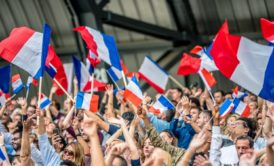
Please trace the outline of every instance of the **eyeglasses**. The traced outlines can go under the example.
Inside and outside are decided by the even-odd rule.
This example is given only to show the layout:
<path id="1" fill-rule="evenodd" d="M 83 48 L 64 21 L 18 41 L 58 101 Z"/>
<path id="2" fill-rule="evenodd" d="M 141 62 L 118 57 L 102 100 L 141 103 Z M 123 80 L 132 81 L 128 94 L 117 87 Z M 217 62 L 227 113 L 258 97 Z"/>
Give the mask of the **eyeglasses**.
<path id="1" fill-rule="evenodd" d="M 65 149 L 64 152 L 64 154 L 67 154 L 69 156 L 74 156 L 74 152 L 67 149 Z"/>

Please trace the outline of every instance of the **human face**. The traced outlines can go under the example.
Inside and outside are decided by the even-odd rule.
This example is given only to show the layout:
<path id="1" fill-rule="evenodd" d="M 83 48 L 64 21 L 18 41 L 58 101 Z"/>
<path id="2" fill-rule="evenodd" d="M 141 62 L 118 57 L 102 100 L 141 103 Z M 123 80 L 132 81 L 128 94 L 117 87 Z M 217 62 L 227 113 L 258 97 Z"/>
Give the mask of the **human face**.
<path id="1" fill-rule="evenodd" d="M 13 134 L 12 143 L 13 147 L 16 152 L 20 151 L 21 147 L 21 142 L 20 133 L 15 133 Z"/>
<path id="2" fill-rule="evenodd" d="M 197 125 L 200 127 L 203 127 L 209 120 L 208 116 L 204 113 L 202 111 L 199 115 L 199 117 L 197 121 Z"/>
<path id="3" fill-rule="evenodd" d="M 251 110 L 255 110 L 257 107 L 257 102 L 251 101 L 253 102 L 251 102 L 248 104 Z"/>
<path id="4" fill-rule="evenodd" d="M 63 160 L 69 160 L 73 162 L 75 161 L 75 152 L 72 146 L 70 145 L 66 147 L 63 154 Z"/>
<path id="5" fill-rule="evenodd" d="M 70 99 L 66 99 L 64 102 L 64 109 L 65 111 L 69 111 L 70 107 L 71 109 L 71 104 Z"/>
<path id="6" fill-rule="evenodd" d="M 244 154 L 248 152 L 246 151 L 251 148 L 249 144 L 249 141 L 247 140 L 237 140 L 236 145 L 237 152 L 239 157 L 240 157 Z"/>
<path id="7" fill-rule="evenodd" d="M 234 130 L 233 128 L 233 133 L 235 137 L 235 138 L 239 136 L 246 135 L 247 135 L 247 134 L 249 130 L 244 124 L 245 122 L 241 120 L 236 120 L 234 124 L 233 123 Z"/>
<path id="8" fill-rule="evenodd" d="M 169 133 L 165 132 L 161 132 L 160 134 L 160 138 L 161 137 L 163 141 L 167 142 L 168 144 L 172 144 L 173 139 L 170 135 Z"/>
<path id="9" fill-rule="evenodd" d="M 217 104 L 221 104 L 223 101 L 223 97 L 221 92 L 215 92 L 214 94 L 214 98 Z"/>
<path id="10" fill-rule="evenodd" d="M 154 147 L 151 142 L 150 139 L 146 139 L 144 144 L 143 151 L 144 154 L 147 159 L 152 153 L 154 149 Z"/>
<path id="11" fill-rule="evenodd" d="M 196 122 L 197 121 L 199 116 L 199 112 L 197 108 L 192 108 L 190 111 L 190 113 L 192 121 Z"/>
<path id="12" fill-rule="evenodd" d="M 228 118 L 227 121 L 226 127 L 227 127 L 228 132 L 232 132 L 234 128 L 235 120 L 236 122 L 236 117 L 232 116 Z"/>
<path id="13" fill-rule="evenodd" d="M 178 100 L 180 100 L 182 93 L 181 95 L 181 91 L 180 93 L 177 89 L 173 89 L 171 92 L 171 96 L 172 100 L 180 101 Z"/>
<path id="14" fill-rule="evenodd" d="M 21 116 L 19 115 L 15 115 L 13 119 L 14 122 L 18 122 L 21 121 Z"/>

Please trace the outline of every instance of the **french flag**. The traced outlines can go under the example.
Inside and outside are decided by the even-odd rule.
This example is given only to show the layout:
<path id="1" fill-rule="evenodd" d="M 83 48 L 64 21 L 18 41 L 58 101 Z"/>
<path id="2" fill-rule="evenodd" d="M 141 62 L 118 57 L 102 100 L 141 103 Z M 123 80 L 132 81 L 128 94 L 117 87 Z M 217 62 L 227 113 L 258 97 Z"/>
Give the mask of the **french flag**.
<path id="1" fill-rule="evenodd" d="M 155 114 L 159 114 L 167 110 L 174 110 L 175 108 L 173 104 L 163 95 L 161 95 L 154 104 L 150 107 L 149 111 Z"/>
<path id="2" fill-rule="evenodd" d="M 91 86 L 90 75 L 88 70 L 86 66 L 80 61 L 75 57 L 73 55 L 73 61 L 75 73 L 78 83 L 78 85 L 79 91 L 84 92 L 90 92 L 91 88 Z M 94 80 L 94 87 L 93 91 L 105 91 L 106 84 L 95 79 Z"/>
<path id="3" fill-rule="evenodd" d="M 198 59 L 202 60 L 200 62 L 200 68 L 205 68 L 209 71 L 211 72 L 213 71 L 217 71 L 218 69 L 215 64 L 212 57 L 210 56 L 212 55 L 207 54 L 205 48 L 204 48 L 201 46 L 198 45 L 194 47 L 190 52 L 190 53 L 195 54 L 201 57 Z"/>
<path id="4" fill-rule="evenodd" d="M 98 110 L 99 96 L 94 94 L 92 95 L 88 93 L 78 92 L 77 96 L 76 97 L 76 107 L 77 111 L 79 109 L 83 109 L 88 110 L 92 112 L 97 112 Z"/>
<path id="5" fill-rule="evenodd" d="M 234 106 L 233 110 L 232 111 L 233 113 L 237 113 L 238 114 L 242 117 L 246 117 L 246 118 L 248 117 L 250 113 L 250 109 L 248 105 L 241 101 L 240 99 L 236 98 L 235 98 L 233 102 Z"/>
<path id="6" fill-rule="evenodd" d="M 232 96 L 233 98 L 237 98 L 241 100 L 246 96 L 249 94 L 239 91 L 239 87 L 237 86 L 233 89 L 232 90 Z"/>
<path id="7" fill-rule="evenodd" d="M 228 99 L 226 99 L 222 104 L 220 107 L 219 111 L 220 115 L 220 118 L 224 118 L 233 110 L 234 106 L 233 102 Z"/>
<path id="8" fill-rule="evenodd" d="M 24 86 L 19 74 L 15 74 L 17 75 L 13 75 L 12 78 L 12 83 L 13 93 L 16 94 L 20 92 L 24 87 Z"/>
<path id="9" fill-rule="evenodd" d="M 68 90 L 68 82 L 64 67 L 62 63 L 62 62 L 58 56 L 55 52 L 52 46 L 49 46 L 48 51 L 48 55 L 46 61 L 46 70 L 48 74 L 49 74 L 51 78 L 57 80 L 62 86 L 65 90 Z M 56 92 L 57 95 L 60 96 L 64 94 L 63 90 L 53 81 L 53 86 L 58 87 L 57 91 Z"/>
<path id="10" fill-rule="evenodd" d="M 91 51 L 89 49 L 88 57 L 87 55 L 86 61 L 86 65 L 88 69 L 90 74 L 91 74 L 93 73 L 95 68 L 100 62 L 100 61 L 96 55 Z"/>
<path id="11" fill-rule="evenodd" d="M 212 87 L 216 85 L 217 82 L 216 81 L 213 75 L 208 71 L 204 68 L 200 70 L 199 73 L 199 74 L 203 81 L 206 87 L 210 92 L 212 88 Z"/>
<path id="12" fill-rule="evenodd" d="M 216 65 L 221 73 L 231 80 L 252 93 L 259 96 L 264 99 L 274 102 L 274 77 L 273 73 L 274 67 L 274 58 L 273 51 L 274 47 L 258 44 L 244 37 L 232 35 L 226 33 L 221 29 L 216 37 L 210 52 L 214 60 Z"/>
<path id="13" fill-rule="evenodd" d="M 51 103 L 51 102 L 48 98 L 47 96 L 42 93 L 41 94 L 40 101 L 41 99 L 40 104 L 40 109 L 42 109 L 42 110 L 47 108 Z"/>
<path id="14" fill-rule="evenodd" d="M 262 34 L 264 38 L 265 39 L 271 43 L 274 43 L 274 22 L 272 22 L 266 19 L 262 18 L 260 20 Z"/>
<path id="15" fill-rule="evenodd" d="M 106 71 L 112 80 L 113 82 L 117 82 L 118 81 L 122 78 L 122 74 L 121 71 L 120 71 L 114 67 L 112 66 Z"/>
<path id="16" fill-rule="evenodd" d="M 50 29 L 46 28 L 44 34 L 33 30 L 29 28 L 25 27 L 18 28 L 14 28 L 8 37 L 0 42 L 0 57 L 13 64 L 21 68 L 29 73 L 33 77 L 36 79 L 40 78 L 43 74 L 45 64 L 45 60 L 47 55 L 47 49 L 44 48 L 48 46 L 47 40 L 49 42 Z"/>
<path id="17" fill-rule="evenodd" d="M 8 93 L 9 91 L 10 86 L 11 70 L 11 65 L 6 65 L 8 66 L 1 67 L 0 70 L 1 75 L 0 80 L 0 91 L 1 89 L 4 93 Z"/>
<path id="18" fill-rule="evenodd" d="M 89 27 L 85 26 L 80 26 L 73 29 L 78 32 L 79 32 L 85 42 L 86 42 L 87 46 L 91 52 L 102 60 L 109 64 L 110 66 L 114 66 L 117 69 L 121 71 L 122 69 L 120 61 L 120 56 L 119 58 L 118 50 L 116 46 L 115 41 L 113 37 L 105 34 L 100 33 L 100 32 L 93 29 Z"/>
<path id="19" fill-rule="evenodd" d="M 140 78 L 144 79 L 144 80 L 160 93 L 164 93 L 169 78 L 169 74 L 165 71 L 154 61 L 150 58 L 151 57 L 146 56 L 139 70 Z"/>
<path id="20" fill-rule="evenodd" d="M 137 77 L 132 77 L 132 78 L 126 87 L 125 91 L 124 92 L 124 98 L 131 102 L 133 104 L 137 107 L 141 104 L 144 98 L 139 83 L 136 78 Z"/>

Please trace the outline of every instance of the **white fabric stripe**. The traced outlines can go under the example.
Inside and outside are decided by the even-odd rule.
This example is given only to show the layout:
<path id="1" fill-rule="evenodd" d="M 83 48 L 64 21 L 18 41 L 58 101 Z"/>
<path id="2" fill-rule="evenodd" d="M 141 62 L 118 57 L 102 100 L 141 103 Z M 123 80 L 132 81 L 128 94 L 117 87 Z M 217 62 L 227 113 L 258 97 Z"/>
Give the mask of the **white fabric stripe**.
<path id="1" fill-rule="evenodd" d="M 38 71 L 39 70 L 41 65 L 42 41 L 43 34 L 38 32 L 35 32 L 24 45 L 13 60 L 12 63 L 16 65 L 25 70 L 33 76 L 35 76 Z"/>
<path id="2" fill-rule="evenodd" d="M 155 109 L 159 109 L 161 113 L 167 110 L 167 109 L 162 103 L 157 100 L 154 104 L 153 106 Z"/>
<path id="3" fill-rule="evenodd" d="M 263 86 L 266 68 L 267 67 L 270 56 L 273 50 L 273 47 L 258 44 L 246 38 L 242 37 L 241 38 L 237 54 L 238 59 L 240 63 L 236 68 L 234 72 L 231 77 L 231 81 L 232 80 L 246 89 L 250 90 L 257 95 L 259 94 Z M 248 80 L 252 80 L 253 81 L 248 81 Z"/>
<path id="4" fill-rule="evenodd" d="M 84 109 L 90 110 L 89 109 L 91 98 L 91 94 L 89 94 L 85 93 L 84 96 L 82 106 L 83 110 Z"/>
<path id="5" fill-rule="evenodd" d="M 201 64 L 200 69 L 204 68 L 208 70 L 210 72 L 218 70 L 218 69 L 215 64 L 213 60 L 211 60 L 204 52 L 200 58 L 201 60 Z"/>
<path id="6" fill-rule="evenodd" d="M 110 54 L 106 45 L 105 45 L 103 37 L 100 32 L 97 31 L 91 28 L 87 27 L 86 27 L 89 32 L 93 37 L 93 38 L 97 45 L 97 52 L 100 59 L 101 59 L 110 65 L 111 65 L 110 56 Z"/>
<path id="7" fill-rule="evenodd" d="M 165 88 L 167 84 L 168 80 L 168 76 L 165 72 L 158 68 L 159 67 L 152 62 L 146 57 L 145 57 L 144 61 L 139 70 L 139 72 L 143 74 L 145 76 L 152 82 L 160 87 L 165 90 Z"/>
<path id="8" fill-rule="evenodd" d="M 211 91 L 211 87 L 209 86 L 207 81 L 203 75 L 200 69 L 198 72 L 207 89 L 209 90 L 207 91 Z"/>
<path id="9" fill-rule="evenodd" d="M 84 87 L 85 87 L 89 80 L 90 75 L 88 70 L 86 66 L 81 62 L 81 80 L 80 87 L 82 91 Z"/>
<path id="10" fill-rule="evenodd" d="M 131 91 L 133 93 L 139 98 L 143 100 L 143 96 L 142 92 L 139 88 L 135 83 L 136 82 L 130 81 L 128 85 L 127 84 L 127 89 Z"/>
<path id="11" fill-rule="evenodd" d="M 243 115 L 242 114 L 246 108 L 247 105 L 245 103 L 241 102 L 240 102 L 237 107 L 235 112 L 239 114 L 239 115 Z"/>
<path id="12" fill-rule="evenodd" d="M 119 70 L 112 66 L 111 68 L 115 74 L 119 79 L 122 78 L 122 74 Z"/>

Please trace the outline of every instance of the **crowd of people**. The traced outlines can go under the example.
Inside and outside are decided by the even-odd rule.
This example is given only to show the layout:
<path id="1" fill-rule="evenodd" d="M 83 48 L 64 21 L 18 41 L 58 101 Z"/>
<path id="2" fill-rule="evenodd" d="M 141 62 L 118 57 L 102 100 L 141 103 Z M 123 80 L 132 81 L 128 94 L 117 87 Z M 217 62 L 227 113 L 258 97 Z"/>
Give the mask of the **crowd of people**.
<path id="1" fill-rule="evenodd" d="M 214 102 L 207 91 L 197 86 L 168 89 L 166 95 L 175 106 L 175 110 L 167 110 L 158 114 L 148 111 L 150 107 L 158 96 L 153 97 L 145 94 L 141 105 L 137 107 L 123 98 L 123 89 L 114 94 L 113 85 L 108 85 L 100 102 L 97 114 L 88 110 L 75 110 L 75 103 L 68 98 L 62 104 L 57 102 L 56 87 L 52 87 L 49 97 L 52 101 L 51 105 L 44 110 L 38 108 L 37 98 L 33 97 L 30 102 L 21 96 L 7 101 L 0 111 L 0 147 L 5 157 L 3 165 L 42 166 L 82 166 L 86 165 L 99 166 L 125 166 L 130 165 L 135 166 L 142 165 L 147 166 L 151 165 L 156 166 L 186 166 L 190 165 L 197 166 L 256 166 L 274 166 L 274 138 L 273 134 L 274 110 L 274 103 L 266 101 L 250 93 L 243 98 L 243 102 L 249 105 L 251 111 L 248 118 L 244 118 L 237 114 L 231 113 L 224 118 L 220 118 L 219 109 L 226 98 L 232 99 L 232 93 L 219 90 L 213 92 Z"/>

